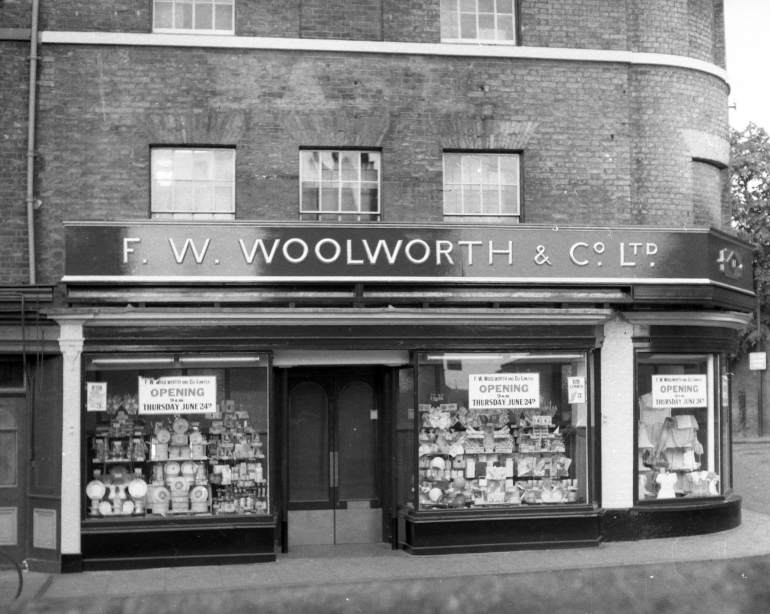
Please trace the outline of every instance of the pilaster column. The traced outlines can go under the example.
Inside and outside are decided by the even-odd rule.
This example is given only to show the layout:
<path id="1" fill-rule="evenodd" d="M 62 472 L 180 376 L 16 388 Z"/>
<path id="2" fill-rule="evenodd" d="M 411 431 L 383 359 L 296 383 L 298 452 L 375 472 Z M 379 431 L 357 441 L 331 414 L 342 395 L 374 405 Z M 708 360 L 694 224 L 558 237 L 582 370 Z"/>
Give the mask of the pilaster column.
<path id="1" fill-rule="evenodd" d="M 634 413 L 634 373 L 633 326 L 620 316 L 604 324 L 604 340 L 601 353 L 601 466 L 602 500 L 600 504 L 604 509 L 633 507 Z"/>
<path id="2" fill-rule="evenodd" d="M 61 320 L 59 346 L 64 359 L 63 370 L 63 402 L 61 516 L 61 554 L 81 554 L 81 540 L 80 531 L 82 488 L 81 477 L 81 393 L 82 389 L 81 372 L 81 360 L 83 345 L 83 320 Z"/>

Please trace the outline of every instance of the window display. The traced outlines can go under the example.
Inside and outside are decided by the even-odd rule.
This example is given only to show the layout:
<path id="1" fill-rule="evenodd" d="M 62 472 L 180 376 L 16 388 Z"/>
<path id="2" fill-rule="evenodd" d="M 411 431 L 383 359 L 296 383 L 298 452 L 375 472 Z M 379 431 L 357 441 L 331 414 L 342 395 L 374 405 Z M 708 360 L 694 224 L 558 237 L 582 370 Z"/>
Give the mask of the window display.
<path id="1" fill-rule="evenodd" d="M 124 517 L 159 518 L 170 516 L 178 518 L 212 515 L 260 515 L 269 513 L 268 464 L 269 423 L 268 400 L 268 358 L 264 356 L 243 356 L 92 357 L 87 360 L 85 430 L 87 519 Z"/>
<path id="2" fill-rule="evenodd" d="M 587 503 L 587 437 L 588 415 L 585 354 L 522 353 L 420 354 L 418 376 L 419 447 L 418 496 L 420 509 L 467 508 L 578 503 Z"/>
<path id="3" fill-rule="evenodd" d="M 638 404 L 639 416 L 637 432 L 638 496 L 639 501 L 715 496 L 720 494 L 720 483 L 717 435 L 719 431 L 719 414 L 715 409 L 715 357 L 710 355 L 644 354 L 637 357 Z"/>

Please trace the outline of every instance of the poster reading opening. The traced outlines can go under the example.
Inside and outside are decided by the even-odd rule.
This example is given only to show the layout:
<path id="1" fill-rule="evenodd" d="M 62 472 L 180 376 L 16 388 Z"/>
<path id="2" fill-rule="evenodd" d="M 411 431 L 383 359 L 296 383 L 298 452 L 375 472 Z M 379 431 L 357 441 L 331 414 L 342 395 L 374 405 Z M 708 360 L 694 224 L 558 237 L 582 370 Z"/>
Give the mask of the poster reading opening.
<path id="1" fill-rule="evenodd" d="M 179 376 L 155 379 L 139 377 L 139 414 L 170 414 L 183 413 L 188 414 L 211 413 L 216 411 L 216 376 Z"/>
<path id="2" fill-rule="evenodd" d="M 510 408 L 539 408 L 540 389 L 538 373 L 507 373 L 503 374 L 469 374 L 469 409 Z"/>
<path id="3" fill-rule="evenodd" d="M 686 408 L 707 407 L 707 375 L 652 375 L 652 408 L 662 408 L 666 407 L 677 408 Z"/>

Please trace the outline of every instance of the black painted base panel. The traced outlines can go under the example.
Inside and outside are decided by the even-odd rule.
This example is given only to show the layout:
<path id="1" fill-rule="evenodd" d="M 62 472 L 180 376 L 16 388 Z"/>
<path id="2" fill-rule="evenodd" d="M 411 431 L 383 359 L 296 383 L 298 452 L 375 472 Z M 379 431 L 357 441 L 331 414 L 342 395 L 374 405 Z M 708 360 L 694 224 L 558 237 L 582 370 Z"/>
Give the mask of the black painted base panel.
<path id="1" fill-rule="evenodd" d="M 148 523 L 121 524 L 83 525 L 81 536 L 82 553 L 79 568 L 76 560 L 68 561 L 66 570 L 63 562 L 63 572 L 74 571 L 112 570 L 187 566 L 239 564 L 275 561 L 275 526 L 271 523 L 247 523 L 239 522 L 225 523 L 211 519 L 195 523 L 171 522 L 152 525 Z"/>

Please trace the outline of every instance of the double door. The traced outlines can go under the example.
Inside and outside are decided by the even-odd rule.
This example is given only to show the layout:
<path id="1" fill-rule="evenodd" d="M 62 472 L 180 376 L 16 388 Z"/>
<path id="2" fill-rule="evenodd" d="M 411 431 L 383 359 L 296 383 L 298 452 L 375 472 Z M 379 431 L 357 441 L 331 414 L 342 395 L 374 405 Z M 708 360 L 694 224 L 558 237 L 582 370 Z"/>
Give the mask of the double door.
<path id="1" fill-rule="evenodd" d="M 288 546 L 354 543 L 374 543 L 382 541 L 382 517 L 380 438 L 380 405 L 376 370 L 353 371 L 347 366 L 332 371 L 292 372 L 288 379 L 288 455 L 289 461 Z"/>

